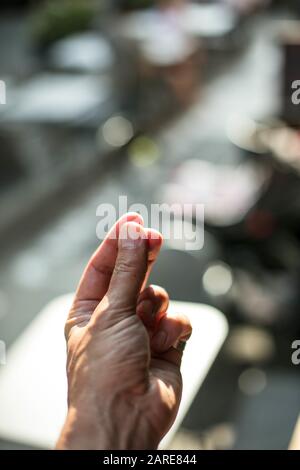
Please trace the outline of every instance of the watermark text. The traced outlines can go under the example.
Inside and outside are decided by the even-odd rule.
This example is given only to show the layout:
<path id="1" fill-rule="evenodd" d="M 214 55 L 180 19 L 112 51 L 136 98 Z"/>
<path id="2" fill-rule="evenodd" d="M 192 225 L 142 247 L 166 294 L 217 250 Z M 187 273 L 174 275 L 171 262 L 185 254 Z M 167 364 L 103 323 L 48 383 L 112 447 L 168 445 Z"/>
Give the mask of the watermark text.
<path id="1" fill-rule="evenodd" d="M 137 203 L 128 206 L 128 201 L 127 196 L 119 196 L 118 208 L 111 204 L 105 203 L 101 204 L 97 207 L 96 216 L 100 219 L 96 228 L 96 234 L 99 239 L 103 240 L 109 232 L 110 238 L 117 238 L 118 234 L 110 230 L 121 216 L 129 212 L 135 212 L 140 214 L 143 218 L 145 227 L 150 227 L 161 233 L 165 240 L 180 241 L 183 249 L 190 251 L 202 249 L 204 244 L 204 208 L 203 204 L 150 204 L 150 208 L 143 204 Z M 122 231 L 122 237 L 127 237 L 134 238 L 136 233 L 128 233 L 124 235 L 124 231 Z M 150 236 L 154 238 L 159 235 L 154 232 Z M 198 222 L 196 225 L 190 222 L 192 219 Z"/>
<path id="2" fill-rule="evenodd" d="M 292 344 L 292 346 L 291 346 L 294 351 L 291 358 L 293 364 L 296 365 L 300 365 L 300 340 L 295 340 Z"/>

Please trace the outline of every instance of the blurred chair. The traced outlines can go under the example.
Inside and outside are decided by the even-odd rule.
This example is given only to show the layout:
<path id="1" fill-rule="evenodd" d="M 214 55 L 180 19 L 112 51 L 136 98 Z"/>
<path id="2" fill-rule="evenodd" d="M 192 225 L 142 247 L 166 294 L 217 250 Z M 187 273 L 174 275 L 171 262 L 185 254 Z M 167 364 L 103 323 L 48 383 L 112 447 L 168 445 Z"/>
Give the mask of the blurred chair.
<path id="1" fill-rule="evenodd" d="M 50 63 L 56 70 L 65 72 L 67 71 L 74 72 L 102 74 L 110 74 L 115 64 L 116 57 L 112 46 L 108 40 L 99 34 L 92 32 L 75 34 L 54 43 L 54 44 L 50 49 L 48 55 Z"/>

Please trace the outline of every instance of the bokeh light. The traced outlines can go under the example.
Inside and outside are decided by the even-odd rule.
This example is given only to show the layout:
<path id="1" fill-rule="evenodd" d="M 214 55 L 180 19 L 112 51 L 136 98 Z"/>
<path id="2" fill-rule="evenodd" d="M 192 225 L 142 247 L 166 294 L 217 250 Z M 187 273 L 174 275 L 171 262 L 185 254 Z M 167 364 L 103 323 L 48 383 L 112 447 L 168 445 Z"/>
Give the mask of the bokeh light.
<path id="1" fill-rule="evenodd" d="M 104 123 L 101 134 L 106 142 L 108 144 L 113 147 L 121 147 L 127 144 L 132 138 L 134 134 L 133 127 L 129 120 L 122 116 L 113 116 Z"/>
<path id="2" fill-rule="evenodd" d="M 129 158 L 131 163 L 135 166 L 140 168 L 144 168 L 153 165 L 160 157 L 161 153 L 158 145 L 155 140 L 147 136 L 140 136 L 135 139 L 132 142 L 129 146 L 128 151 Z"/>

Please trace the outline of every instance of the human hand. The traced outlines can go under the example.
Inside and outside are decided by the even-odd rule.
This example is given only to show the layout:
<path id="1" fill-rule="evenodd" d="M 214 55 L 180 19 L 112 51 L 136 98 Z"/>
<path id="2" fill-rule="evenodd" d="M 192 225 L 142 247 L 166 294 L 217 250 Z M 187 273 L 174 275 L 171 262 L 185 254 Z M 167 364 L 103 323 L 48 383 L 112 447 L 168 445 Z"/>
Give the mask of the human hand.
<path id="1" fill-rule="evenodd" d="M 180 402 L 182 387 L 180 368 L 182 351 L 175 346 L 188 339 L 191 333 L 190 321 L 183 315 L 172 315 L 167 312 L 169 297 L 162 287 L 155 286 L 145 287 L 152 265 L 158 255 L 162 242 L 162 236 L 157 232 L 143 227 L 143 219 L 137 214 L 127 214 L 118 221 L 89 261 L 78 287 L 65 329 L 67 344 L 68 414 L 57 445 L 57 449 L 104 449 L 108 450 L 123 449 L 155 449 L 175 419 Z"/>

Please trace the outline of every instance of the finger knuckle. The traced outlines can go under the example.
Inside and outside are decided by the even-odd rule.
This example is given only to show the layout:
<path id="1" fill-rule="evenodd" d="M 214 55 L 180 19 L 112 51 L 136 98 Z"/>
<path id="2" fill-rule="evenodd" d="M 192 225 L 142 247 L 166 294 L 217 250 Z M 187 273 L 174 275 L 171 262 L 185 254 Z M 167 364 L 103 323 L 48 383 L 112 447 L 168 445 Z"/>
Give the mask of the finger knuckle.
<path id="1" fill-rule="evenodd" d="M 126 258 L 124 257 L 119 259 L 115 267 L 115 272 L 117 275 L 120 274 L 128 273 L 134 275 L 137 267 L 136 259 L 134 258 Z"/>
<path id="2" fill-rule="evenodd" d="M 161 286 L 153 284 L 152 284 L 148 287 L 151 288 L 153 292 L 158 294 L 159 295 L 163 297 L 169 297 L 168 292 L 167 293 L 166 289 Z"/>

